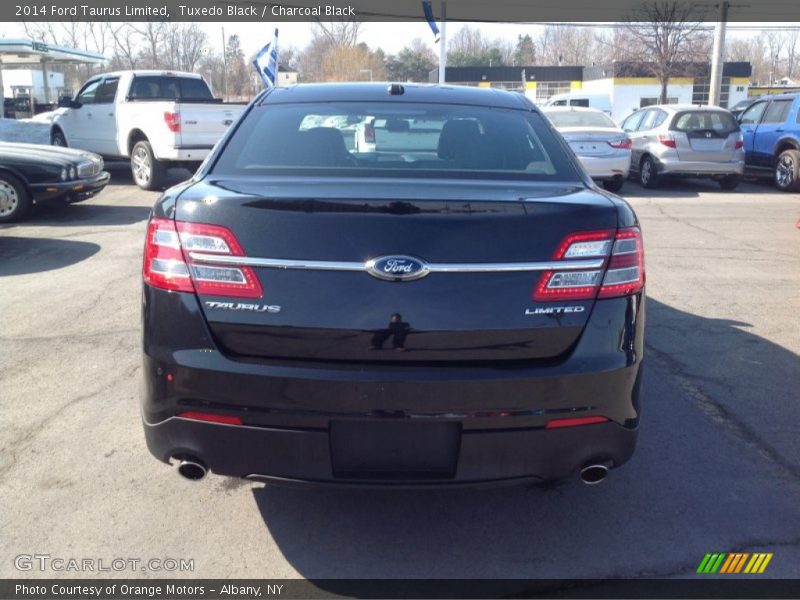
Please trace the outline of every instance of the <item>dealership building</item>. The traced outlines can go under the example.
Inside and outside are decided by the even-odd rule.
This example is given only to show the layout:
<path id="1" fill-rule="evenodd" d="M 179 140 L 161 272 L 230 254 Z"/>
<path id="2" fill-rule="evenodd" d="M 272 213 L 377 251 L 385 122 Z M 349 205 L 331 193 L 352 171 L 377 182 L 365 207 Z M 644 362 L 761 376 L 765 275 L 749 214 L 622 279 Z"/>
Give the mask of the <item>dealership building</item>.
<path id="1" fill-rule="evenodd" d="M 658 103 L 661 86 L 650 65 L 639 63 L 614 63 L 607 66 L 590 66 L 462 67 L 446 67 L 445 79 L 447 83 L 504 89 L 523 92 L 537 103 L 542 103 L 554 95 L 572 92 L 608 96 L 612 107 L 612 117 L 619 121 L 636 109 Z M 686 63 L 681 65 L 670 79 L 667 93 L 669 103 L 708 104 L 710 65 L 706 63 Z M 723 67 L 721 97 L 722 106 L 729 107 L 748 97 L 752 69 L 749 62 L 726 62 Z M 438 70 L 430 72 L 430 82 L 437 82 Z"/>

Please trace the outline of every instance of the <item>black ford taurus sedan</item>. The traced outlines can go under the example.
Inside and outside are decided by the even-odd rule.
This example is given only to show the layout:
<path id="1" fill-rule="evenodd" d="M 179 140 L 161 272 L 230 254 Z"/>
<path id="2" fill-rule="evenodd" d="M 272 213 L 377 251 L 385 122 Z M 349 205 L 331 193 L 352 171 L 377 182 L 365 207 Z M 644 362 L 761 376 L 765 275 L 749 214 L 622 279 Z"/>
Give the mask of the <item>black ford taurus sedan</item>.
<path id="1" fill-rule="evenodd" d="M 412 486 L 552 480 L 580 473 L 583 480 L 594 484 L 633 455 L 637 435 L 644 320 L 644 263 L 642 239 L 636 215 L 622 199 L 595 186 L 568 147 L 531 102 L 519 94 L 473 88 L 374 84 L 322 84 L 274 89 L 257 97 L 192 179 L 165 192 L 155 206 L 147 229 L 143 269 L 144 386 L 142 408 L 147 445 L 158 460 L 177 463 L 182 476 L 200 480 L 207 472 L 272 482 L 355 485 Z"/>
<path id="2" fill-rule="evenodd" d="M 109 174 L 103 170 L 104 165 L 102 157 L 89 152 L 44 145 L 0 142 L 0 223 L 22 220 L 35 204 L 47 202 L 78 202 L 94 196 L 105 188 L 109 180 Z"/>

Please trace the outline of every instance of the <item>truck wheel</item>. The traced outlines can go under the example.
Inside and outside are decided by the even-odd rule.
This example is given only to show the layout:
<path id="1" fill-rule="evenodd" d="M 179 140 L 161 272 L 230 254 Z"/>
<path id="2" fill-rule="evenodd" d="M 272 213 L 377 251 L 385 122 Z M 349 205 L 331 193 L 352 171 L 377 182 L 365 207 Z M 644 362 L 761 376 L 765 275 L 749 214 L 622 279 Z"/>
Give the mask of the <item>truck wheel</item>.
<path id="1" fill-rule="evenodd" d="M 774 176 L 775 184 L 780 190 L 788 192 L 795 191 L 800 191 L 800 151 L 794 150 L 786 150 L 779 155 L 776 163 Z"/>
<path id="2" fill-rule="evenodd" d="M 731 191 L 735 189 L 741 183 L 742 177 L 736 174 L 731 174 L 733 175 L 728 175 L 719 180 L 718 182 L 722 190 Z"/>
<path id="3" fill-rule="evenodd" d="M 31 199 L 26 188 L 18 178 L 8 173 L 0 172 L 0 223 L 10 222 L 22 219 L 31 210 Z"/>
<path id="4" fill-rule="evenodd" d="M 134 146 L 131 155 L 131 169 L 133 179 L 137 186 L 144 190 L 155 190 L 160 187 L 166 172 L 166 168 L 163 162 L 156 160 L 149 141 L 139 141 Z"/>
<path id="5" fill-rule="evenodd" d="M 642 160 L 639 169 L 639 181 L 642 187 L 649 189 L 655 188 L 657 184 L 658 178 L 655 162 L 650 156 L 645 156 Z"/>
<path id="6" fill-rule="evenodd" d="M 68 147 L 68 144 L 64 135 L 58 128 L 51 133 L 51 145 L 56 146 L 64 147 Z"/>

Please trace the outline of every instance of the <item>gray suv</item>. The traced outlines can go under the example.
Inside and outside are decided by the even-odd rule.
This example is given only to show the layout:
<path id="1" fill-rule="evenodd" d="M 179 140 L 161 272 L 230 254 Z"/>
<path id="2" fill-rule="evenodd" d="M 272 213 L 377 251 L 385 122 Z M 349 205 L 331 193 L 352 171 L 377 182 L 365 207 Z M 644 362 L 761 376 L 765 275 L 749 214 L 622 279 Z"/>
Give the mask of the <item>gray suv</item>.
<path id="1" fill-rule="evenodd" d="M 723 190 L 733 190 L 740 183 L 744 169 L 744 157 L 743 137 L 736 119 L 729 111 L 713 106 L 678 105 L 659 105 L 645 108 L 632 114 L 623 121 L 622 128 L 632 140 L 632 156 L 631 173 L 636 174 L 641 185 L 646 188 L 654 188 L 662 177 L 673 176 L 710 178 L 716 179 Z"/>

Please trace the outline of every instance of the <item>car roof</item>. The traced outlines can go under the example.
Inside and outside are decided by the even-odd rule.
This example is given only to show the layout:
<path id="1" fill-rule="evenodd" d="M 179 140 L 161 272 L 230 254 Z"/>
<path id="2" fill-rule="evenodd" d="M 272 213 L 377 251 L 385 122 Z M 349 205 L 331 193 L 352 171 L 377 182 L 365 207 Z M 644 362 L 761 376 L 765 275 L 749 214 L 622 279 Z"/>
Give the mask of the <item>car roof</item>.
<path id="1" fill-rule="evenodd" d="M 415 103 L 433 103 L 474 105 L 490 107 L 535 110 L 534 104 L 520 93 L 468 86 L 424 84 L 377 82 L 359 82 L 355 83 L 313 83 L 274 88 L 263 94 L 257 104 L 272 104 L 339 101 L 344 102 L 378 102 L 385 101 Z M 389 94 L 389 86 L 400 85 L 403 89 L 403 94 Z"/>
<path id="2" fill-rule="evenodd" d="M 589 107 L 571 106 L 543 106 L 541 108 L 542 112 L 548 113 L 563 112 L 576 112 L 593 113 L 606 114 L 605 112 L 599 109 Z"/>
<path id="3" fill-rule="evenodd" d="M 124 70 L 120 71 L 116 71 L 99 74 L 90 77 L 90 79 L 102 77 L 119 76 L 130 74 L 134 76 L 177 76 L 189 78 L 202 79 L 201 75 L 195 73 L 187 72 L 164 70 Z"/>
<path id="4" fill-rule="evenodd" d="M 670 112 L 675 113 L 689 110 L 703 112 L 729 112 L 728 109 L 717 106 L 709 105 L 704 105 L 690 104 L 674 104 L 654 105 L 643 107 L 633 112 L 642 112 L 651 109 L 661 109 Z"/>
<path id="5" fill-rule="evenodd" d="M 767 95 L 756 96 L 749 98 L 753 102 L 761 100 L 773 100 L 777 99 L 784 100 L 792 100 L 799 96 L 800 96 L 800 92 L 786 92 L 786 93 Z"/>

